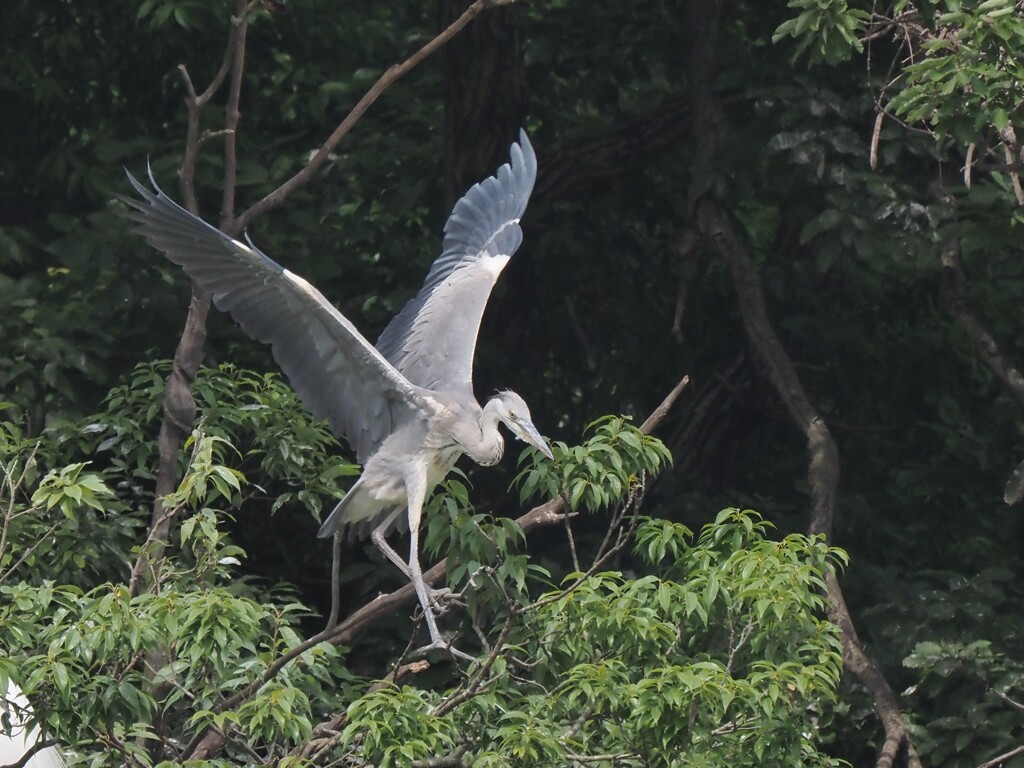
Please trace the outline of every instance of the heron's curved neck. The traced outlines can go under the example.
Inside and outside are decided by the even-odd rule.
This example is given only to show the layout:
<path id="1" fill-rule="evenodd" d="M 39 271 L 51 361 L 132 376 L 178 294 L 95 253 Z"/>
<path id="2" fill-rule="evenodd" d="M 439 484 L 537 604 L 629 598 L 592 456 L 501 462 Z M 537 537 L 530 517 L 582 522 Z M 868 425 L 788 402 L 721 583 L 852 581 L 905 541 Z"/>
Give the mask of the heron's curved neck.
<path id="1" fill-rule="evenodd" d="M 501 403 L 496 399 L 492 399 L 487 402 L 482 410 L 479 421 L 479 435 L 473 435 L 475 439 L 468 441 L 463 447 L 467 455 L 479 464 L 486 466 L 496 464 L 502 457 L 504 450 L 504 441 L 498 429 L 498 424 L 501 419 L 500 414 Z"/>

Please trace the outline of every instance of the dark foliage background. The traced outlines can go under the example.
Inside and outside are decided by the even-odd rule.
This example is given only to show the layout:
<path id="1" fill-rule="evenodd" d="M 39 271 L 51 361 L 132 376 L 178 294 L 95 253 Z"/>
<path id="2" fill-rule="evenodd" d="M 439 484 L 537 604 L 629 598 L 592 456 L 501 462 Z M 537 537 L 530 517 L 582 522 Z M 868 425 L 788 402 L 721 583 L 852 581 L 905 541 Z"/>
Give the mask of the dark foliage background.
<path id="1" fill-rule="evenodd" d="M 555 0 L 521 4 L 480 18 L 464 35 L 387 91 L 309 185 L 252 225 L 248 233 L 264 251 L 318 286 L 372 339 L 422 282 L 454 195 L 501 163 L 521 120 L 540 157 L 541 176 L 525 221 L 525 243 L 494 292 L 480 336 L 476 372 L 478 396 L 506 386 L 524 394 L 542 432 L 573 444 L 590 421 L 608 412 L 645 416 L 685 372 L 694 384 L 659 430 L 675 460 L 648 493 L 646 513 L 698 528 L 724 506 L 754 507 L 786 533 L 808 528 L 805 440 L 793 427 L 746 338 L 729 271 L 694 233 L 693 201 L 713 192 L 757 263 L 774 326 L 839 447 L 843 473 L 832 541 L 852 557 L 841 580 L 861 638 L 897 693 L 929 764 L 977 765 L 984 756 L 1013 748 L 1022 730 L 1021 714 L 994 691 L 1022 700 L 1022 512 L 1002 502 L 1003 485 L 1024 454 L 1020 400 L 987 368 L 947 307 L 939 251 L 951 236 L 958 240 L 972 308 L 1012 364 L 1024 357 L 1021 217 L 1006 168 L 962 180 L 967 139 L 889 120 L 877 142 L 877 167 L 868 165 L 877 100 L 902 43 L 881 35 L 866 53 L 811 67 L 791 40 L 770 41 L 777 27 L 797 12 L 778 5 L 736 1 L 720 9 L 714 91 L 724 110 L 715 165 L 697 163 L 693 7 L 682 1 L 616 3 Z M 127 383 L 135 365 L 172 356 L 189 296 L 184 277 L 128 232 L 113 197 L 128 190 L 122 167 L 143 174 L 148 159 L 158 182 L 175 197 L 186 119 L 179 63 L 204 84 L 220 65 L 232 2 L 110 0 L 102 4 L 35 0 L 6 3 L 0 37 L 0 299 L 0 395 L 6 416 L 34 435 L 58 420 L 93 413 L 110 388 Z M 238 136 L 238 199 L 244 209 L 297 170 L 382 71 L 431 38 L 464 3 L 292 1 L 269 6 L 251 26 Z M 232 525 L 252 578 L 293 584 L 306 602 L 327 610 L 329 548 L 312 537 L 318 523 L 301 502 L 276 509 L 256 498 Z M 882 738 L 867 695 L 849 678 L 839 720 L 824 733 L 832 752 L 857 764 L 873 759 Z M 219 314 L 213 314 L 205 362 L 273 371 L 271 357 Z M 522 510 L 508 487 L 516 467 L 509 459 L 499 470 L 468 471 L 475 506 L 513 517 Z M 399 582 L 388 570 L 369 568 L 359 547 L 349 551 L 351 603 Z M 213 141 L 196 167 L 201 212 L 216 221 L 222 160 Z M 541 540 L 532 546 L 549 567 L 568 568 Z"/>

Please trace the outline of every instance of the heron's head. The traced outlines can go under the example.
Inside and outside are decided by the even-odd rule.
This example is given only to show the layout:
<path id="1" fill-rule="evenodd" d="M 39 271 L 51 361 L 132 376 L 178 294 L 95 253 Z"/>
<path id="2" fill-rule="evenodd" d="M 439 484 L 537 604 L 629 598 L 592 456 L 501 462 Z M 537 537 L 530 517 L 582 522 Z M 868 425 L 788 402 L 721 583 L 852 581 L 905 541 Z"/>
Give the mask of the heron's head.
<path id="1" fill-rule="evenodd" d="M 549 459 L 553 459 L 553 455 L 547 443 L 533 424 L 528 406 L 521 396 L 511 391 L 506 390 L 497 394 L 489 401 L 488 405 L 495 409 L 499 420 L 506 425 L 516 438 L 536 447 Z"/>

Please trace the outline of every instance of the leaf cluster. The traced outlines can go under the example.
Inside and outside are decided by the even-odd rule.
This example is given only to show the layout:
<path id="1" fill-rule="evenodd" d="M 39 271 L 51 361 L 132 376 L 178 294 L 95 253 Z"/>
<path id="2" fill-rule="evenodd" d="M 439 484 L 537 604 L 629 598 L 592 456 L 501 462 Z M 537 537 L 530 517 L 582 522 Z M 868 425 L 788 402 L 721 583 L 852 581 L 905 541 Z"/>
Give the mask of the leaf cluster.
<path id="1" fill-rule="evenodd" d="M 271 431 L 294 406 L 273 379 L 226 369 L 206 371 L 196 391 L 215 399 L 188 446 L 184 480 L 162 507 L 181 522 L 175 546 L 168 550 L 152 591 L 134 594 L 122 578 L 53 580 L 43 563 L 20 563 L 0 588 L 0 641 L 7 653 L 0 665 L 0 689 L 15 677 L 32 702 L 36 720 L 89 765 L 126 760 L 145 766 L 181 755 L 188 742 L 211 729 L 225 736 L 223 764 L 298 759 L 316 745 L 333 759 L 361 764 L 411 766 L 446 755 L 464 765 L 559 765 L 609 754 L 625 764 L 674 765 L 728 761 L 737 765 L 832 764 L 813 744 L 808 717 L 821 717 L 835 693 L 840 663 L 835 629 L 821 619 L 821 577 L 842 555 L 805 536 L 768 541 L 768 527 L 755 513 L 726 510 L 693 541 L 684 526 L 648 519 L 638 528 L 637 551 L 658 574 L 628 576 L 594 567 L 557 585 L 522 553 L 523 533 L 514 523 L 470 514 L 466 486 L 454 480 L 433 502 L 444 526 L 462 526 L 450 552 L 484 655 L 462 675 L 430 684 L 370 684 L 351 675 L 346 657 L 329 643 L 305 643 L 301 626 L 309 611 L 284 588 L 266 588 L 238 575 L 244 553 L 232 540 L 227 522 L 248 503 L 246 475 L 230 464 L 247 455 L 232 443 L 250 417 Z M 9 552 L 23 552 L 43 541 L 67 551 L 80 549 L 76 541 L 40 527 L 49 519 L 69 524 L 88 510 L 104 524 L 128 510 L 119 495 L 141 479 L 128 477 L 135 456 L 153 450 L 123 424 L 159 390 L 157 371 L 140 368 L 133 385 L 111 393 L 107 410 L 76 430 L 70 425 L 9 446 L 5 459 L 8 486 L 13 488 Z M 614 499 L 610 477 L 632 485 L 670 458 L 664 446 L 619 419 L 606 419 L 582 448 L 562 446 L 554 477 L 603 489 L 579 494 L 577 510 L 596 513 L 611 503 L 630 505 L 639 498 L 635 490 Z M 93 472 L 83 461 L 26 473 L 25 464 L 99 444 L 118 458 Z M 300 474 L 308 464 L 319 466 L 331 445 L 321 440 L 297 455 L 290 446 L 273 454 Z M 274 451 L 268 442 L 249 449 L 256 467 Z M 326 719 L 337 725 L 326 741 L 317 725 Z M 529 472 L 548 482 L 538 463 Z M 286 444 L 295 437 L 283 430 L 277 436 Z"/>
<path id="2" fill-rule="evenodd" d="M 519 458 L 520 466 L 526 465 L 513 482 L 519 486 L 520 499 L 524 502 L 538 495 L 546 498 L 563 496 L 573 511 L 583 506 L 591 510 L 604 509 L 622 499 L 643 473 L 655 475 L 670 462 L 671 456 L 662 441 L 643 433 L 623 417 L 608 416 L 591 423 L 587 428 L 594 433 L 584 444 L 571 447 L 560 441 L 551 443 L 554 462 L 537 461 L 538 454 L 534 448 L 524 449 Z"/>

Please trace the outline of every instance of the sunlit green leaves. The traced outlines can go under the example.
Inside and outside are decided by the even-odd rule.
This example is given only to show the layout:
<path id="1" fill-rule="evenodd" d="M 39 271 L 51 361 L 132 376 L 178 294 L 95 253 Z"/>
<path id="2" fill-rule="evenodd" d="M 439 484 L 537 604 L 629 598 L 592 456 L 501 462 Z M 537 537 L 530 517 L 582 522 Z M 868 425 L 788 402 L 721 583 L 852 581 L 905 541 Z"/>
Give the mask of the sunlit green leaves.
<path id="1" fill-rule="evenodd" d="M 859 37 L 863 30 L 863 23 L 871 16 L 865 11 L 849 7 L 847 0 L 789 0 L 788 7 L 799 12 L 797 16 L 780 24 L 773 34 L 773 42 L 777 43 L 788 36 L 800 41 L 793 60 L 809 50 L 811 60 L 823 60 L 831 64 L 846 60 L 854 52 L 864 51 Z"/>
<path id="2" fill-rule="evenodd" d="M 896 113 L 910 122 L 926 122 L 942 133 L 951 135 L 964 144 L 981 140 L 990 128 L 999 133 L 1009 125 L 1019 104 L 1017 89 L 1024 71 L 1024 59 L 1019 55 L 1024 39 L 1024 23 L 1011 0 L 987 0 L 978 4 L 967 3 L 939 16 L 934 36 L 923 43 L 924 55 L 905 68 L 905 84 L 894 92 L 891 104 Z"/>
<path id="3" fill-rule="evenodd" d="M 520 457 L 521 470 L 515 481 L 520 486 L 520 498 L 524 502 L 538 494 L 550 498 L 563 495 L 573 511 L 582 506 L 595 512 L 625 498 L 643 473 L 654 475 L 672 459 L 663 442 L 641 432 L 622 417 L 607 417 L 592 423 L 589 427 L 595 434 L 579 447 L 555 441 L 551 446 L 555 459 L 553 463 L 539 458 L 532 449 L 526 449 Z"/>
<path id="4" fill-rule="evenodd" d="M 837 629 L 823 620 L 823 574 L 844 556 L 816 539 L 796 535 L 777 542 L 764 537 L 769 528 L 755 513 L 725 509 L 714 523 L 707 525 L 694 545 L 686 528 L 645 520 L 638 532 L 638 552 L 658 554 L 664 576 L 626 577 L 613 571 L 585 576 L 577 587 L 541 607 L 532 619 L 545 648 L 534 661 L 537 681 L 558 694 L 546 698 L 546 707 L 568 718 L 587 713 L 567 746 L 570 751 L 634 754 L 636 750 L 657 764 L 670 764 L 669 754 L 697 764 L 786 765 L 799 754 L 806 764 L 828 764 L 830 760 L 816 751 L 804 717 L 835 696 L 841 668 L 841 647 Z M 575 584 L 581 575 L 571 574 L 566 583 Z"/>
<path id="5" fill-rule="evenodd" d="M 451 720 L 429 717 L 431 695 L 423 691 L 407 687 L 385 686 L 354 701 L 347 709 L 348 723 L 342 733 L 342 746 L 359 746 L 359 751 L 370 764 L 388 768 L 411 765 L 413 760 L 424 760 L 443 753 L 456 743 L 458 735 Z"/>
<path id="6" fill-rule="evenodd" d="M 66 518 L 73 518 L 76 508 L 82 504 L 97 510 L 104 510 L 104 500 L 114 497 L 112 491 L 108 488 L 99 475 L 92 473 L 82 473 L 82 469 L 86 466 L 87 462 L 79 462 L 48 473 L 41 481 L 31 498 L 31 503 L 49 510 L 58 505 Z"/>

